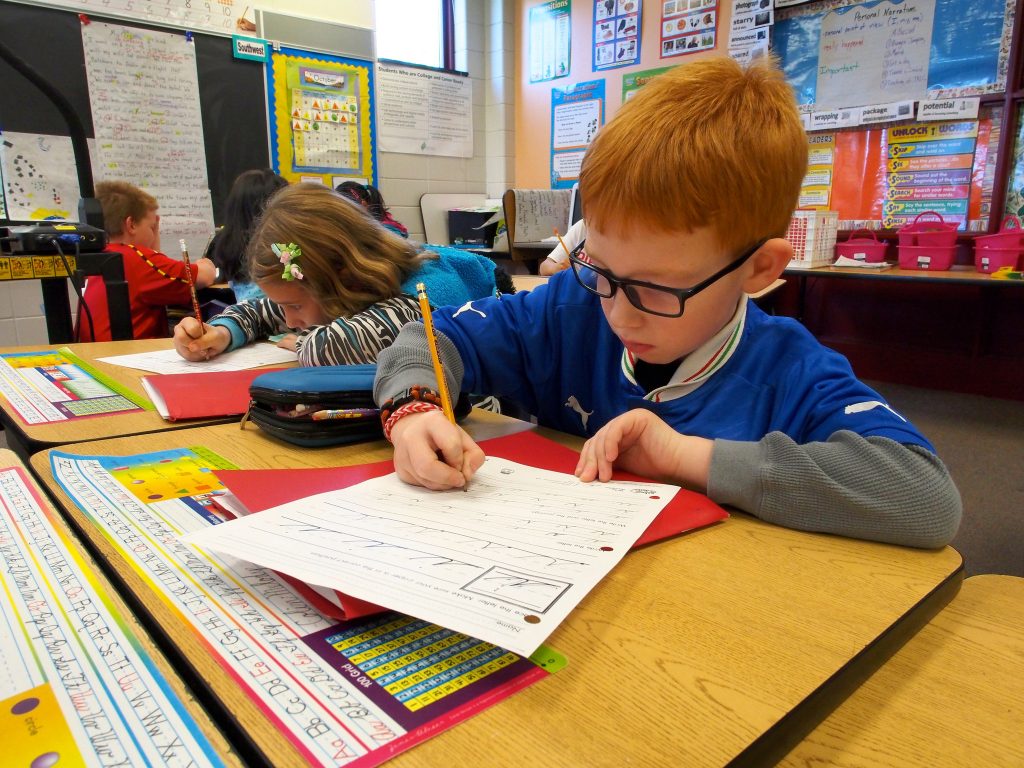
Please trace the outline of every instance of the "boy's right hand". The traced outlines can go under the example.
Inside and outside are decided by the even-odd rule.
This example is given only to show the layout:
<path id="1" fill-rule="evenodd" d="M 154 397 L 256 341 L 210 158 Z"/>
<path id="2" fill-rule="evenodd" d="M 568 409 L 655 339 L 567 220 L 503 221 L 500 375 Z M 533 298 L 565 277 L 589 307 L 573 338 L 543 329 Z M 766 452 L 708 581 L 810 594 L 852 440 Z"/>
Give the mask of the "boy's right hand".
<path id="1" fill-rule="evenodd" d="M 175 328 L 173 338 L 175 348 L 181 357 L 190 361 L 202 361 L 210 359 L 227 349 L 231 339 L 230 331 L 224 327 L 201 324 L 195 317 L 187 316 L 180 321 Z"/>
<path id="2" fill-rule="evenodd" d="M 484 462 L 485 454 L 464 430 L 449 421 L 442 411 L 438 410 L 433 412 L 410 414 L 397 421 L 391 431 L 391 438 L 394 445 L 394 465 L 398 477 L 406 483 L 423 486 L 433 490 L 441 490 L 464 486 Z"/>

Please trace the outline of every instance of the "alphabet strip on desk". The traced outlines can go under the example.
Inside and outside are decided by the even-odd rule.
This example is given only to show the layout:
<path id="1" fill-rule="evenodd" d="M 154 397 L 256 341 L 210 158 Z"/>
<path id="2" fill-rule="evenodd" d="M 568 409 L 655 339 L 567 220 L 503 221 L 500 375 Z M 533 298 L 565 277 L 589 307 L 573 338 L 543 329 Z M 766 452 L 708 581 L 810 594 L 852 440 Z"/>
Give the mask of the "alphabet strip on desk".
<path id="1" fill-rule="evenodd" d="M 58 753 L 62 762 L 96 765 L 144 765 L 167 764 L 213 766 L 224 765 L 142 646 L 129 622 L 110 601 L 106 591 L 61 527 L 54 522 L 55 513 L 41 501 L 20 468 L 0 469 L 0 560 L 6 564 L 0 573 L 0 732 L 5 734 L 6 759 L 24 766 L 47 753 Z"/>
<path id="2" fill-rule="evenodd" d="M 54 477 L 83 512 L 209 655 L 230 674 L 229 688 L 244 692 L 273 725 L 274 732 L 291 741 L 312 765 L 344 765 L 361 757 L 360 766 L 376 765 L 404 748 L 464 719 L 484 700 L 492 704 L 547 674 L 542 668 L 503 649 L 434 625 L 392 613 L 340 624 L 322 615 L 274 572 L 232 557 L 225 557 L 182 543 L 179 534 L 204 530 L 228 517 L 216 500 L 226 491 L 210 472 L 227 464 L 207 449 L 196 448 L 125 457 L 78 456 L 55 452 L 50 459 Z"/>

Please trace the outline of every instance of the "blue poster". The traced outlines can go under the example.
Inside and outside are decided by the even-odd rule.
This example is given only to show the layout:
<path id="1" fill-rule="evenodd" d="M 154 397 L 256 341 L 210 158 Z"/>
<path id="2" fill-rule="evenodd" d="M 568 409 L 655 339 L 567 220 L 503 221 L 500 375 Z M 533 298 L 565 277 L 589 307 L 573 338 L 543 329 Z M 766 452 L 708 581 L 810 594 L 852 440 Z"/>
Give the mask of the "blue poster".
<path id="1" fill-rule="evenodd" d="M 552 88 L 551 133 L 552 144 L 551 161 L 551 189 L 570 189 L 578 180 L 583 157 L 589 144 L 604 121 L 605 91 L 604 79 L 577 84 L 564 89 Z"/>

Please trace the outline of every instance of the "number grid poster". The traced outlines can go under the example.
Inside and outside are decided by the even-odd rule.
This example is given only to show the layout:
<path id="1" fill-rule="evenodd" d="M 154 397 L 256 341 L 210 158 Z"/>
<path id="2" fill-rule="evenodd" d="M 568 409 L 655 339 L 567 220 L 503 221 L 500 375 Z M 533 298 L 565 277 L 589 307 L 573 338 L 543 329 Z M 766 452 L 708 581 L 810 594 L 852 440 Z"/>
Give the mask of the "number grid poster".
<path id="1" fill-rule="evenodd" d="M 271 130 L 271 163 L 276 171 L 291 182 L 316 180 L 333 187 L 333 176 L 363 177 L 376 185 L 376 149 L 373 67 L 369 62 L 283 47 L 273 53 L 267 72 L 268 113 Z"/>

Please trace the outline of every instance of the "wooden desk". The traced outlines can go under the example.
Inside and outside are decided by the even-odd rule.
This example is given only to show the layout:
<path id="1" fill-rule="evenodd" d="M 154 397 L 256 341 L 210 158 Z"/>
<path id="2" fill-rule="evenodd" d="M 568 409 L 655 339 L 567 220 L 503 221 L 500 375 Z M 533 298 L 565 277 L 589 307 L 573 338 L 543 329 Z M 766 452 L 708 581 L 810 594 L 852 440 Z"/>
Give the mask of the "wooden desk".
<path id="1" fill-rule="evenodd" d="M 6 430 L 9 446 L 25 460 L 33 453 L 57 445 L 137 434 L 181 429 L 199 424 L 220 423 L 240 420 L 236 417 L 178 422 L 165 421 L 156 411 L 143 410 L 34 425 L 25 424 L 6 399 L 0 394 L 0 422 Z M 150 372 L 101 362 L 97 358 L 169 349 L 173 347 L 172 339 L 141 340 L 85 343 L 65 345 L 79 358 L 117 383 L 145 397 L 145 391 L 139 381 L 143 376 L 154 375 Z M 61 345 L 0 348 L 0 354 L 56 349 Z"/>
<path id="2" fill-rule="evenodd" d="M 525 275 L 517 274 L 511 276 L 513 284 L 517 291 L 528 291 L 540 285 L 546 284 L 549 278 L 545 276 L 533 275 Z"/>
<path id="3" fill-rule="evenodd" d="M 0 578 L 5 594 L 0 607 L 4 654 L 0 690 L 4 706 L 0 720 L 8 759 L 39 757 L 36 763 L 50 765 L 41 755 L 59 749 L 60 764 L 99 764 L 116 758 L 134 766 L 157 757 L 184 765 L 208 751 L 221 756 L 229 766 L 242 763 L 145 630 L 56 511 L 13 451 L 0 449 L 0 538 L 4 568 Z M 73 743 L 81 754 L 68 754 Z"/>
<path id="4" fill-rule="evenodd" d="M 631 553 L 578 607 L 548 641 L 568 657 L 568 667 L 397 758 L 394 766 L 482 765 L 493 766 L 556 765 L 617 766 L 624 764 L 689 766 L 766 765 L 780 758 L 955 594 L 962 578 L 962 560 L 952 548 L 930 552 L 786 530 L 739 513 L 720 524 Z M 70 502 L 51 478 L 47 486 L 194 668 L 197 678 L 275 765 L 302 765 L 302 761 L 260 710 L 239 692 L 237 680 L 183 627 L 180 616 L 150 589 L 105 538 Z M 93 442 L 62 449 L 90 454 L 127 455 L 180 446 L 206 446 L 244 468 L 337 466 L 391 457 L 391 448 L 382 442 L 319 450 L 302 449 L 271 440 L 257 430 L 221 425 Z M 524 423 L 477 411 L 465 423 L 473 435 L 525 427 Z M 49 475 L 49 455 L 39 453 L 31 462 L 40 475 Z M 578 447 L 580 440 L 560 435 L 559 440 Z"/>
<path id="5" fill-rule="evenodd" d="M 824 278 L 873 280 L 885 283 L 905 283 L 957 285 L 966 285 L 990 289 L 1013 287 L 1024 287 L 1024 281 L 1016 280 L 994 279 L 988 274 L 977 272 L 971 265 L 954 265 L 951 270 L 943 271 L 914 270 L 895 267 L 885 270 L 876 270 L 847 267 L 823 267 L 812 269 L 786 268 L 783 273 L 787 277 L 798 278 L 799 293 L 797 319 L 803 321 L 806 302 L 806 284 L 808 278 Z"/>
<path id="6" fill-rule="evenodd" d="M 873 766 L 1008 766 L 1024 766 L 1024 578 L 981 574 L 967 579 L 956 598 L 782 761 L 781 766 L 836 766 L 866 768 Z"/>

